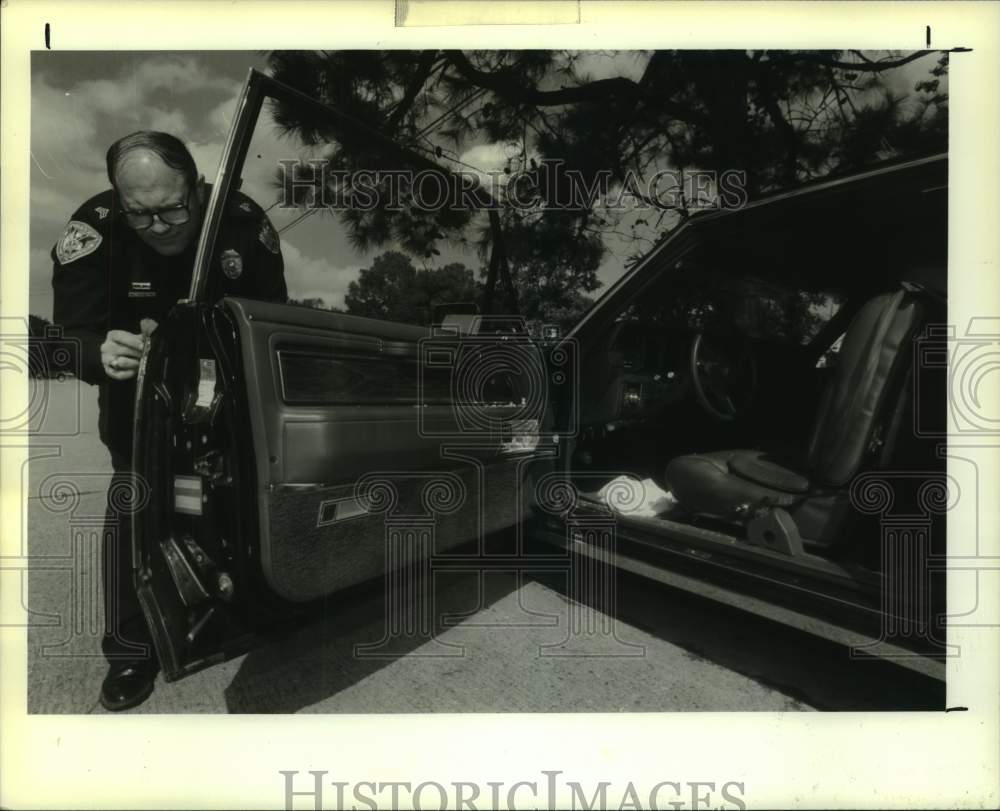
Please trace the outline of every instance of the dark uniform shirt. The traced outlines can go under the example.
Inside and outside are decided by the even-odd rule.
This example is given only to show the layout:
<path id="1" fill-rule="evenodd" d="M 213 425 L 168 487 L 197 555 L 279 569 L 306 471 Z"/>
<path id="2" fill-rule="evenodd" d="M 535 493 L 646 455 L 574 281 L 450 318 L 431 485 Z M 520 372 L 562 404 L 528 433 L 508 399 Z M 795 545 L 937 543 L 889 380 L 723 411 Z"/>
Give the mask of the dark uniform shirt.
<path id="1" fill-rule="evenodd" d="M 63 327 L 63 336 L 80 341 L 79 374 L 84 381 L 99 385 L 100 435 L 113 454 L 130 459 L 135 380 L 117 381 L 107 378 L 102 365 L 100 347 L 111 329 L 140 334 L 140 322 L 149 317 L 162 325 L 175 302 L 188 296 L 198 240 L 177 256 L 162 256 L 146 245 L 124 221 L 112 189 L 92 197 L 73 214 L 60 240 L 53 248 L 54 323 Z M 247 196 L 236 192 L 223 221 L 206 285 L 208 302 L 229 296 L 285 302 L 287 295 L 279 238 L 263 210 Z"/>

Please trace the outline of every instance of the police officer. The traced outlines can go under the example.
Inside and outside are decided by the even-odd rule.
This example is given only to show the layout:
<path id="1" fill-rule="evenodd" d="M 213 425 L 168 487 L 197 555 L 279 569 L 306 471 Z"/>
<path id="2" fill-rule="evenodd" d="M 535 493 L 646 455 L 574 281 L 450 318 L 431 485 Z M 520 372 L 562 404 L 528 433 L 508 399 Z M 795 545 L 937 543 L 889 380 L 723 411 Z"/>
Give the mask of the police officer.
<path id="1" fill-rule="evenodd" d="M 177 300 L 188 296 L 194 258 L 209 190 L 188 151 L 179 139 L 163 132 L 139 131 L 112 144 L 107 153 L 107 172 L 112 188 L 91 198 L 75 211 L 53 251 L 54 322 L 62 326 L 65 336 L 80 341 L 80 378 L 99 387 L 100 437 L 110 451 L 114 475 L 111 491 L 129 481 L 136 375 L 145 339 L 163 321 Z M 134 587 L 131 554 L 131 529 L 128 517 L 112 507 L 109 498 L 102 550 L 106 628 L 101 647 L 110 665 L 99 696 L 103 707 L 114 712 L 138 705 L 152 693 L 158 666 Z M 206 286 L 211 301 L 226 295 L 285 302 L 287 295 L 279 238 L 263 210 L 249 198 L 237 192 L 228 204 Z"/>

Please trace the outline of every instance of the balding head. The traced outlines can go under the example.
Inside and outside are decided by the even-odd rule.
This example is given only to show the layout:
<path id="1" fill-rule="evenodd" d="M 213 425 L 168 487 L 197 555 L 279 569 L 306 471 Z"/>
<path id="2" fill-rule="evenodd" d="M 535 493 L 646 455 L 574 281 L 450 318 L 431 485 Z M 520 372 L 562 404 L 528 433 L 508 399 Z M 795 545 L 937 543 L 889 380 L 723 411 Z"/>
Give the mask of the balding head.
<path id="1" fill-rule="evenodd" d="M 193 243 L 200 231 L 205 191 L 203 180 L 195 174 L 192 182 L 190 171 L 194 166 L 193 161 L 174 161 L 175 154 L 164 156 L 161 150 L 145 145 L 145 138 L 138 143 L 133 135 L 112 146 L 108 158 L 108 171 L 124 213 L 157 213 L 186 206 L 189 216 L 188 222 L 172 225 L 156 215 L 147 229 L 136 228 L 137 236 L 158 253 L 169 256 L 181 253 Z"/>
<path id="2" fill-rule="evenodd" d="M 154 152 L 147 150 L 132 150 L 120 159 L 115 170 L 115 185 L 123 199 L 127 197 L 133 198 L 137 195 L 147 196 L 158 194 L 167 197 L 175 197 L 178 193 L 184 196 L 189 184 L 184 174 L 169 166 Z M 142 205 L 143 208 L 157 207 L 165 203 L 153 203 Z"/>
<path id="3" fill-rule="evenodd" d="M 107 174 L 112 186 L 117 186 L 116 176 L 119 168 L 125 159 L 134 152 L 154 153 L 166 165 L 182 174 L 189 185 L 193 186 L 199 176 L 194 160 L 182 141 L 168 133 L 146 130 L 141 130 L 121 138 L 110 146 L 106 155 Z"/>

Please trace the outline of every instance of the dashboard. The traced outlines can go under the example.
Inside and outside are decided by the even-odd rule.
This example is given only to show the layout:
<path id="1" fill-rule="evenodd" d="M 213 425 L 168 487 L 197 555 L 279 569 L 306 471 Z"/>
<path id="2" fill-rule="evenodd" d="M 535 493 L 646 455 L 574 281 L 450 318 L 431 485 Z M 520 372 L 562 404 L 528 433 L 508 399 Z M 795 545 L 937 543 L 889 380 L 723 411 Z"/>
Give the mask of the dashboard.
<path id="1" fill-rule="evenodd" d="M 692 336 L 689 331 L 636 321 L 622 321 L 615 325 L 593 363 L 586 365 L 584 408 L 584 420 L 593 423 L 626 422 L 656 417 L 666 409 L 685 400 L 692 388 L 690 377 L 689 358 Z"/>

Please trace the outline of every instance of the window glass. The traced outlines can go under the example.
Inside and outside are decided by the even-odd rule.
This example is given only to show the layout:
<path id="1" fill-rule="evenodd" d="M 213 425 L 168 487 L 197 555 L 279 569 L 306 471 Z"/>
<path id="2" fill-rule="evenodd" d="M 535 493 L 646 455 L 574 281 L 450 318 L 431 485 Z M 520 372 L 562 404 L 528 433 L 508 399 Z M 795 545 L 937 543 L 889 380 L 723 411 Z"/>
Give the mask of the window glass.
<path id="1" fill-rule="evenodd" d="M 789 342 L 801 345 L 808 344 L 842 306 L 845 297 L 837 290 L 797 288 L 764 272 L 747 271 L 741 274 L 719 268 L 695 255 L 679 261 L 664 271 L 654 283 L 645 289 L 622 312 L 620 320 L 635 320 L 690 332 L 715 332 L 735 330 L 751 339 Z"/>
<path id="2" fill-rule="evenodd" d="M 423 187 L 411 179 L 421 177 L 420 168 L 406 167 L 399 156 L 379 154 L 374 146 L 358 157 L 357 143 L 351 151 L 355 162 L 348 166 L 342 156 L 340 130 L 331 126 L 315 108 L 267 98 L 257 118 L 240 177 L 240 191 L 263 208 L 279 236 L 290 303 L 403 323 L 431 325 L 435 314 L 450 306 L 467 305 L 466 312 L 481 299 L 483 259 L 479 249 L 487 213 L 451 203 L 436 205 L 437 184 L 425 177 Z M 385 216 L 387 206 L 406 208 L 402 215 Z"/>

